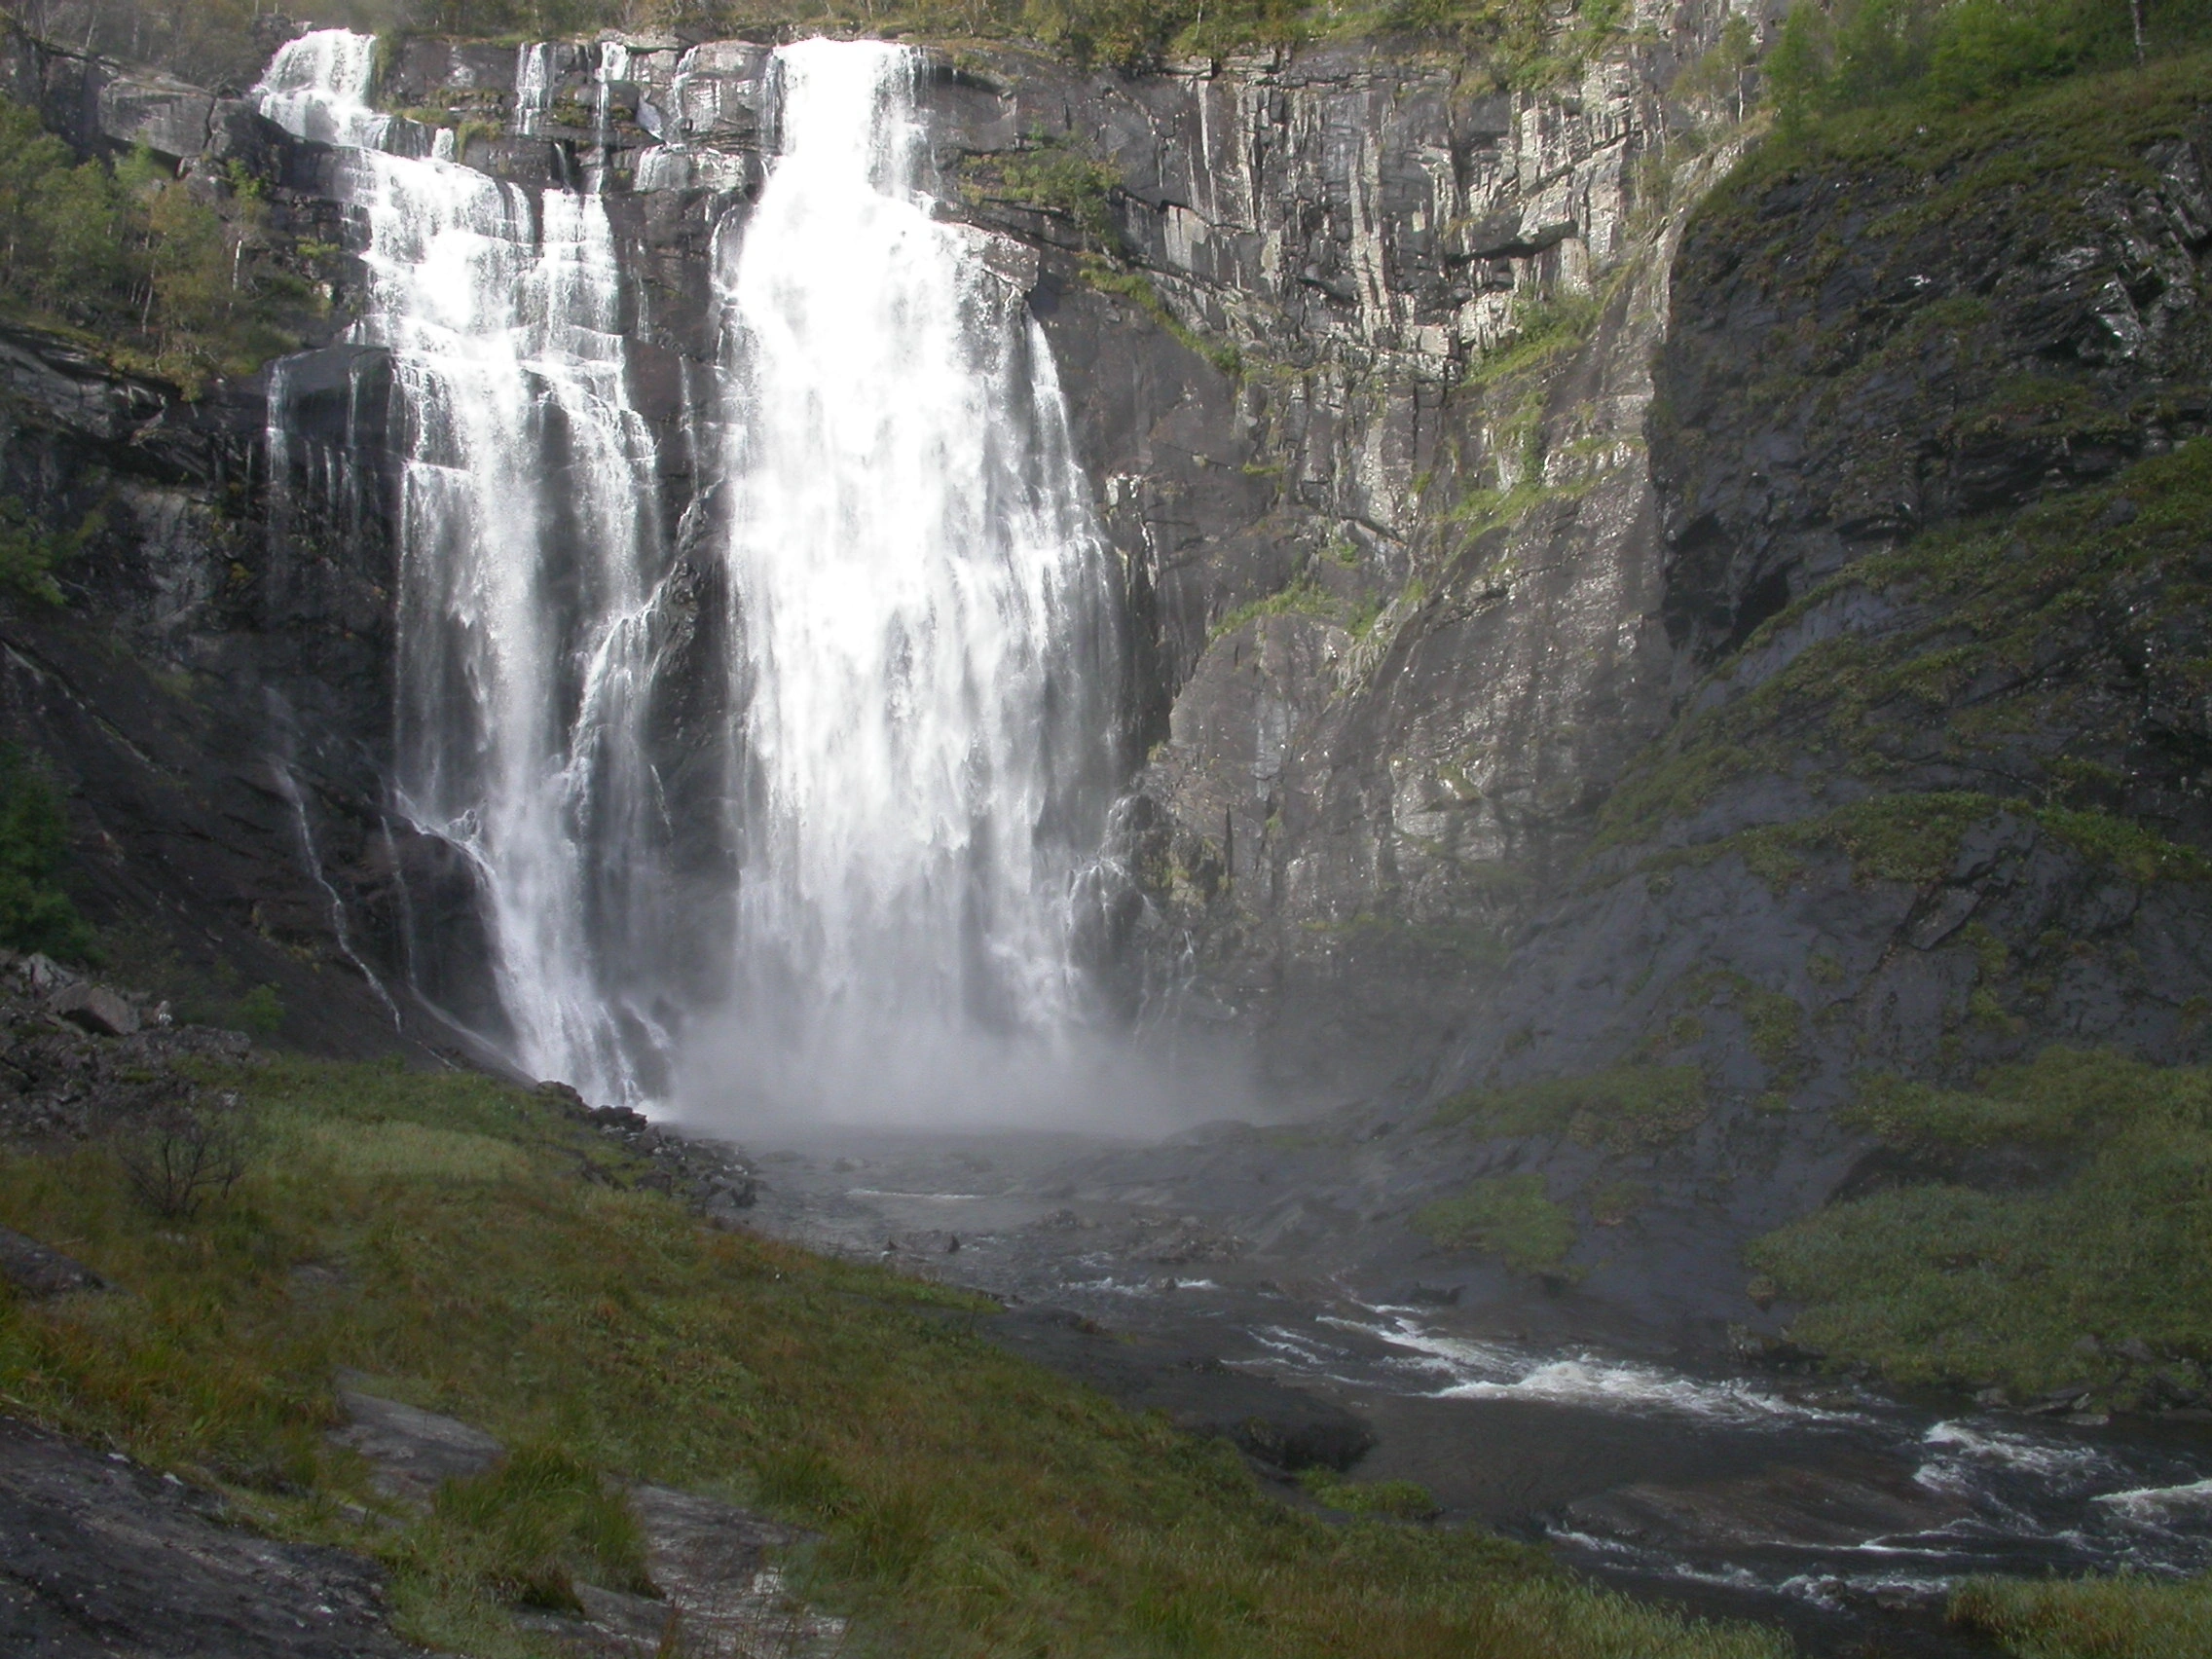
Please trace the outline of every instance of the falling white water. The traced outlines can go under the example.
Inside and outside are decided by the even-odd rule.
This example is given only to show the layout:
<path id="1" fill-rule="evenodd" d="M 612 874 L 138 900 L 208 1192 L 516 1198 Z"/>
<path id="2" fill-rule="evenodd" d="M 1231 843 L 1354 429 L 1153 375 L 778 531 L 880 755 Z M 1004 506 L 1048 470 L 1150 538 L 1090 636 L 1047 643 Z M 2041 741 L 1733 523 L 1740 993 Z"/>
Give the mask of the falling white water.
<path id="1" fill-rule="evenodd" d="M 857 1104 L 895 1066 L 903 1098 L 973 1088 L 977 1063 L 1051 1062 L 1083 1003 L 1070 950 L 1070 886 L 1100 833 L 1112 779 L 1116 655 L 1106 576 L 1047 345 L 990 238 L 933 218 L 909 52 L 883 44 L 810 42 L 775 54 L 781 145 L 759 203 L 730 207 L 717 271 L 728 321 L 718 477 L 700 499 L 721 538 L 679 564 L 661 515 L 654 435 L 631 400 L 624 285 L 597 166 L 593 192 L 528 192 L 445 161 L 386 154 L 366 38 L 326 30 L 284 48 L 259 92 L 263 108 L 293 130 L 341 144 L 340 189 L 365 233 L 369 292 L 350 343 L 388 350 L 394 386 L 399 569 L 395 810 L 463 852 L 475 870 L 507 1048 L 521 1066 L 614 1101 L 662 1099 L 676 1070 L 731 1101 L 810 1113 Z M 518 57 L 518 128 L 540 128 L 566 61 L 560 49 L 525 48 Z M 616 47 L 586 56 L 605 128 L 630 65 Z M 271 416 L 281 439 L 293 378 L 278 374 Z"/>
<path id="2" fill-rule="evenodd" d="M 641 1093 L 636 1054 L 655 1038 L 655 1017 L 607 960 L 605 939 L 638 933 L 610 912 L 650 890 L 652 840 L 635 821 L 650 792 L 638 775 L 649 579 L 661 544 L 652 438 L 629 400 L 616 251 L 602 202 L 551 189 L 538 197 L 460 166 L 377 153 L 383 129 L 365 109 L 373 43 L 343 31 L 321 31 L 283 48 L 259 92 L 263 110 L 294 131 L 357 147 L 342 151 L 341 191 L 366 226 L 369 295 L 353 340 L 389 349 L 406 437 L 400 467 L 396 804 L 421 827 L 461 847 L 479 866 L 508 1040 L 517 1062 L 539 1075 L 567 1079 L 596 1098 L 634 1099 Z"/>
<path id="3" fill-rule="evenodd" d="M 731 521 L 729 535 L 745 790 L 738 949 L 744 1042 L 714 1085 L 753 1100 L 816 1111 L 882 1111 L 886 1096 L 959 1094 L 982 1048 L 1049 1044 L 1077 1012 L 1068 938 L 1069 881 L 1101 831 L 1114 685 L 1102 568 L 1049 349 L 1019 290 L 985 264 L 978 233 L 933 219 L 922 174 L 928 152 L 912 97 L 916 55 L 894 45 L 815 40 L 777 52 L 781 144 L 759 203 L 724 248 L 721 276 L 729 316 Z"/>
<path id="4" fill-rule="evenodd" d="M 374 110 L 367 101 L 376 75 L 378 47 L 374 37 L 335 29 L 313 32 L 288 44 L 278 53 L 255 93 L 263 114 L 295 134 L 321 142 L 369 149 L 381 148 L 390 125 L 390 117 Z"/>

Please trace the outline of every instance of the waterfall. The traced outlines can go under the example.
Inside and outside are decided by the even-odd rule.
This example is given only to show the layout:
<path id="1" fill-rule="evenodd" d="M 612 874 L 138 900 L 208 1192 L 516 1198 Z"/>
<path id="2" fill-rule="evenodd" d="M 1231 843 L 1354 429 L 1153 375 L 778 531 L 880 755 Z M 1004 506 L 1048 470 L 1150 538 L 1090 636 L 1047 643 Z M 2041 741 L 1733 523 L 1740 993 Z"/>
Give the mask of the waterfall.
<path id="1" fill-rule="evenodd" d="M 723 248 L 719 274 L 728 313 L 729 562 L 738 650 L 732 696 L 745 779 L 738 956 L 752 1076 L 723 1087 L 796 1098 L 903 1088 L 903 1067 L 960 1063 L 976 1033 L 1048 1041 L 1079 1013 L 1069 961 L 1069 887 L 1082 855 L 1098 844 L 1109 774 L 1114 683 L 1104 571 L 1049 349 L 1019 291 L 979 257 L 980 234 L 933 218 L 914 84 L 920 55 L 893 45 L 811 40 L 775 54 L 780 141 L 760 202 Z"/>
<path id="2" fill-rule="evenodd" d="M 933 217 L 912 52 L 883 44 L 806 42 L 774 55 L 781 141 L 758 203 L 731 208 L 717 238 L 724 319 L 718 442 L 695 437 L 706 469 L 692 560 L 674 558 L 652 430 L 630 399 L 629 300 L 604 196 L 557 189 L 533 193 L 450 163 L 385 154 L 365 38 L 324 30 L 283 48 L 258 92 L 263 109 L 293 131 L 341 145 L 340 189 L 363 240 L 369 289 L 350 343 L 386 348 L 392 360 L 399 565 L 393 811 L 463 851 L 477 871 L 507 1046 L 519 1065 L 606 1100 L 665 1101 L 675 1075 L 713 1099 L 827 1110 L 894 1056 L 910 1070 L 979 1042 L 1047 1048 L 1083 1014 L 1069 943 L 1069 895 L 1113 784 L 1114 608 L 1048 345 L 982 234 Z M 528 47 L 518 55 L 518 127 L 543 121 L 557 54 Z M 603 122 L 627 62 L 604 48 L 596 63 Z M 666 729 L 688 724 L 711 734 L 666 765 Z M 272 398 L 273 442 L 288 420 L 280 373 Z"/>
<path id="3" fill-rule="evenodd" d="M 401 416 L 395 807 L 463 850 L 479 867 L 509 1045 L 519 1065 L 608 1099 L 641 1094 L 640 1055 L 662 1038 L 652 1002 L 607 958 L 603 939 L 645 931 L 619 912 L 650 889 L 656 839 L 636 822 L 649 793 L 639 772 L 645 609 L 663 556 L 652 436 L 630 403 L 620 273 L 603 203 L 563 191 L 533 194 L 458 166 L 378 153 L 383 129 L 366 108 L 373 42 L 326 30 L 286 45 L 259 90 L 262 109 L 296 132 L 341 143 L 340 191 L 365 232 L 369 292 L 351 339 L 389 350 Z"/>

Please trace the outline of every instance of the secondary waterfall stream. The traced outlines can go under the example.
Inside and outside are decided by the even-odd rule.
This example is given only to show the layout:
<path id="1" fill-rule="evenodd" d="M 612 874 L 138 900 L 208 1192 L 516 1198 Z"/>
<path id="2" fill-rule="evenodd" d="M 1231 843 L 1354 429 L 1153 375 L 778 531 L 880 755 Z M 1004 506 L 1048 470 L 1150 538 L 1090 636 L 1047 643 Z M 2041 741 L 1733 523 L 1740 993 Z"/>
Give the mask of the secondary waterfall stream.
<path id="1" fill-rule="evenodd" d="M 1117 701 L 1112 608 L 1050 354 L 1019 286 L 993 272 L 981 234 L 933 218 L 911 51 L 878 43 L 809 42 L 780 50 L 770 72 L 781 137 L 758 203 L 729 206 L 719 229 L 726 347 L 682 442 L 705 460 L 689 559 L 678 559 L 656 430 L 631 399 L 641 300 L 622 273 L 600 167 L 590 190 L 529 190 L 453 163 L 450 134 L 429 141 L 372 109 L 373 41 L 324 30 L 284 47 L 258 92 L 264 111 L 295 132 L 340 146 L 340 192 L 356 216 L 368 291 L 350 341 L 390 354 L 399 583 L 393 811 L 464 853 L 477 874 L 501 1028 L 485 1032 L 524 1068 L 611 1101 L 665 1099 L 676 1078 L 759 1108 L 830 1110 L 898 1054 L 909 1075 L 983 1042 L 1050 1042 L 1080 1010 L 1066 923 L 1070 881 L 1103 823 Z M 672 788 L 668 708 L 678 702 L 719 733 L 683 750 L 684 789 Z M 523 48 L 521 131 L 547 121 L 548 55 Z M 721 640 L 720 670 L 677 661 L 672 635 Z M 603 46 L 594 73 L 601 126 L 623 65 Z M 280 368 L 272 394 L 273 449 L 288 442 L 287 379 Z"/>

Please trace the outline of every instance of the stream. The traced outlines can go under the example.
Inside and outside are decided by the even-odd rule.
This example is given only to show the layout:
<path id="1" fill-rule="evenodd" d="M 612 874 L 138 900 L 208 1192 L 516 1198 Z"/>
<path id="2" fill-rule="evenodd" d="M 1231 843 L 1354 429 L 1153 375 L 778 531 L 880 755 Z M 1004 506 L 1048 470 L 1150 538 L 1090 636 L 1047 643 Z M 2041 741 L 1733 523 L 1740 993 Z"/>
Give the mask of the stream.
<path id="1" fill-rule="evenodd" d="M 1202 1218 L 1084 1197 L 1070 1176 L 1100 1145 L 1072 1135 L 842 1133 L 754 1143 L 764 1174 L 754 1225 L 810 1248 L 874 1258 L 987 1292 L 1018 1309 L 1066 1309 L 1186 1376 L 1215 1360 L 1229 1373 L 1273 1381 L 1353 1412 L 1376 1436 L 1351 1477 L 1419 1481 L 1442 1506 L 1444 1518 L 1548 1544 L 1560 1560 L 1597 1578 L 1694 1613 L 1779 1622 L 1812 1654 L 1973 1654 L 1989 1649 L 1942 1622 L 1949 1590 L 1976 1573 L 2190 1572 L 2212 1565 L 2212 1421 L 2164 1419 L 2055 1419 L 1964 1407 L 1956 1398 L 1891 1397 L 1832 1377 L 1743 1374 L 1714 1354 L 1630 1351 L 1613 1342 L 1561 1340 L 1556 1318 L 1535 1338 L 1516 1305 L 1457 1306 L 1379 1288 L 1325 1261 L 1248 1254 Z"/>

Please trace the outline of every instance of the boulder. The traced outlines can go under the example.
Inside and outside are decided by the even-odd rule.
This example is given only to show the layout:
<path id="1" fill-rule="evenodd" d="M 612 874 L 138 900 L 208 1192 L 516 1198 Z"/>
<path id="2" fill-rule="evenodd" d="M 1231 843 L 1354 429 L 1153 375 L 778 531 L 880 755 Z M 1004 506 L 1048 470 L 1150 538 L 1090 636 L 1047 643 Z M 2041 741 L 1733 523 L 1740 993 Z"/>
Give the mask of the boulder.
<path id="1" fill-rule="evenodd" d="M 30 1237 L 0 1227 L 0 1276 L 23 1296 L 35 1300 L 81 1291 L 95 1291 L 108 1288 L 106 1282 L 89 1268 Z"/>
<path id="2" fill-rule="evenodd" d="M 140 1029 L 140 1017 L 136 1009 L 121 995 L 103 986 L 86 981 L 80 981 L 57 990 L 49 1000 L 48 1007 L 51 1013 L 97 1035 L 123 1037 L 134 1034 Z"/>
<path id="3" fill-rule="evenodd" d="M 215 100 L 211 93 L 169 77 L 115 68 L 104 69 L 95 94 L 96 126 L 100 136 L 121 147 L 143 146 L 173 163 L 194 160 L 206 148 Z"/>

